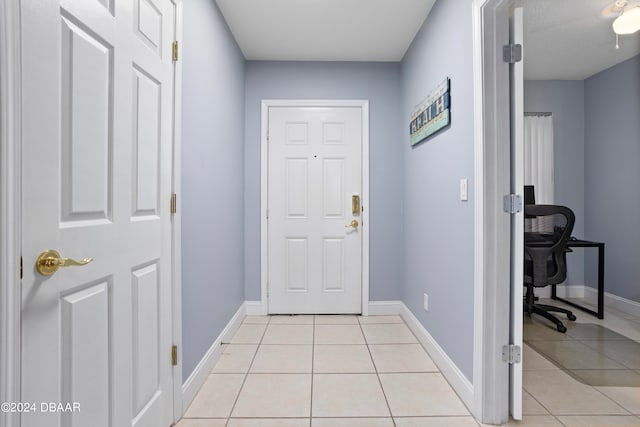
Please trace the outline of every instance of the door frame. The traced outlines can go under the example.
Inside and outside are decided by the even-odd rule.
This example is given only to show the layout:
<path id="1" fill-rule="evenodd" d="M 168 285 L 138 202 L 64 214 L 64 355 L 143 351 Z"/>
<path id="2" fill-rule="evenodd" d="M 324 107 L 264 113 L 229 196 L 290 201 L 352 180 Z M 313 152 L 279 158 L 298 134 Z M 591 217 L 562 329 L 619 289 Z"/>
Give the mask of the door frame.
<path id="1" fill-rule="evenodd" d="M 0 2 L 0 377 L 4 379 L 0 385 L 0 402 L 19 402 L 21 394 L 21 277 L 21 238 L 22 234 L 21 215 L 21 150 L 22 146 L 21 131 L 21 109 L 22 105 L 21 86 L 21 1 Z M 173 412 L 174 423 L 182 416 L 183 409 L 182 392 L 182 380 L 181 333 L 182 329 L 181 300 L 180 244 L 181 240 L 180 221 L 180 209 L 172 218 L 171 242 L 172 284 L 172 340 L 179 350 L 178 365 L 174 366 L 172 374 Z M 172 191 L 178 193 L 180 189 L 181 158 L 182 61 L 174 63 L 173 136 Z M 171 0 L 174 10 L 174 40 L 181 40 L 183 24 L 182 0 Z M 0 417 L 0 427 L 19 427 L 19 415 L 15 413 Z"/>
<path id="2" fill-rule="evenodd" d="M 512 4 L 514 0 L 472 0 L 473 38 L 474 124 L 475 201 L 474 315 L 474 355 L 473 359 L 474 415 L 484 423 L 499 424 L 507 422 L 509 414 L 509 365 L 502 361 L 502 345 L 509 345 L 510 294 L 504 291 L 510 289 L 510 216 L 502 211 L 502 196 L 510 193 L 510 158 L 504 156 L 501 144 L 509 144 L 510 132 L 509 120 L 510 106 L 507 98 L 509 91 L 508 69 L 504 80 L 502 56 L 495 49 L 497 41 L 506 29 L 508 34 L 508 14 L 505 22 L 500 12 Z"/>
<path id="3" fill-rule="evenodd" d="M 20 340 L 21 326 L 20 260 L 21 244 L 21 103 L 21 65 L 20 2 L 9 1 L 0 3 L 0 241 L 0 377 L 4 379 L 0 385 L 0 402 L 20 402 L 20 390 L 21 354 Z M 19 414 L 4 414 L 0 419 L 0 427 L 19 427 Z"/>
<path id="4" fill-rule="evenodd" d="M 173 83 L 173 135 L 171 192 L 176 194 L 176 211 L 171 217 L 171 236 L 172 300 L 171 304 L 172 310 L 172 343 L 177 346 L 178 351 L 177 364 L 172 367 L 173 395 L 173 422 L 177 423 L 184 413 L 182 365 L 182 298 L 181 235 L 181 196 L 182 146 L 182 61 L 180 57 L 174 64 Z M 183 38 L 183 0 L 170 0 L 174 6 L 174 40 L 181 44 Z"/>
<path id="5" fill-rule="evenodd" d="M 261 206 L 260 210 L 261 222 L 261 299 L 259 307 L 254 314 L 268 315 L 268 299 L 267 292 L 268 270 L 268 224 L 267 219 L 268 197 L 268 146 L 267 137 L 269 118 L 268 112 L 270 107 L 316 107 L 320 108 L 335 107 L 353 107 L 360 108 L 362 112 L 362 192 L 361 196 L 363 212 L 361 217 L 362 227 L 362 296 L 361 307 L 363 316 L 367 316 L 369 311 L 369 236 L 371 228 L 369 222 L 369 129 L 369 100 L 279 100 L 271 99 L 261 101 Z"/>

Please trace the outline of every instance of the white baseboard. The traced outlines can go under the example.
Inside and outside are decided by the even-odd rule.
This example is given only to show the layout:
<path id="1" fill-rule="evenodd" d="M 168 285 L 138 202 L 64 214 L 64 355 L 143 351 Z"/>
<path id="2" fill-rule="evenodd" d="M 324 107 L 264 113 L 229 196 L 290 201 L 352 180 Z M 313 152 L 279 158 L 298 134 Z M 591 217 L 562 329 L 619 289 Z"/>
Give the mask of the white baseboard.
<path id="1" fill-rule="evenodd" d="M 222 342 L 229 342 L 241 324 L 246 314 L 247 310 L 246 303 L 243 303 L 203 357 L 189 377 L 185 382 L 182 387 L 183 414 L 188 408 L 196 394 L 204 383 L 209 373 L 220 357 L 222 349 Z"/>
<path id="2" fill-rule="evenodd" d="M 569 286 L 559 285 L 556 289 L 557 296 L 563 298 L 584 298 L 593 304 L 597 304 L 597 289 L 588 286 L 578 285 L 573 285 Z M 640 317 L 640 303 L 632 300 L 630 300 L 604 291 L 604 301 L 605 307 L 612 308 L 634 316 Z M 536 288 L 535 295 L 544 298 L 549 298 L 551 294 L 551 289 L 549 286 L 544 288 Z"/>
<path id="3" fill-rule="evenodd" d="M 402 301 L 371 301 L 369 304 L 369 315 L 400 315 L 425 349 L 441 372 L 470 411 L 473 411 L 474 405 L 474 389 L 472 384 L 464 375 L 446 353 Z"/>
<path id="4" fill-rule="evenodd" d="M 407 307 L 404 303 L 400 302 L 401 311 L 399 313 L 412 331 L 429 354 L 436 365 L 463 402 L 472 414 L 475 405 L 474 398 L 474 388 L 472 384 L 464 375 L 446 353 Z"/>
<path id="5" fill-rule="evenodd" d="M 609 307 L 640 318 L 640 303 L 606 292 L 604 292 L 604 301 L 605 307 Z M 584 297 L 593 304 L 597 304 L 597 289 L 585 286 L 584 289 Z"/>
<path id="6" fill-rule="evenodd" d="M 266 304 L 263 304 L 262 301 L 245 301 L 246 311 L 246 315 L 267 315 L 268 313 Z"/>
<path id="7" fill-rule="evenodd" d="M 400 315 L 425 349 L 441 372 L 470 411 L 474 408 L 474 391 L 472 383 L 468 380 L 446 353 L 402 301 L 371 301 L 369 304 L 369 315 Z"/>
<path id="8" fill-rule="evenodd" d="M 403 305 L 405 305 L 400 301 L 370 301 L 368 307 L 368 315 L 372 316 L 381 315 L 397 315 L 401 314 Z"/>

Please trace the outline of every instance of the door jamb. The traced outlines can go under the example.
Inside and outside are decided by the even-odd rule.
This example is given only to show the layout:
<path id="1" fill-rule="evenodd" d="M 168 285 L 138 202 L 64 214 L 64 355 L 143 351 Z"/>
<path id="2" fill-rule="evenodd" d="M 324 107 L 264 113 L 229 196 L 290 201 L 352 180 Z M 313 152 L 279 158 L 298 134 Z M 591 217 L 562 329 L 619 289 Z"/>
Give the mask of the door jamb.
<path id="1" fill-rule="evenodd" d="M 181 196 L 182 134 L 182 59 L 180 58 L 174 63 L 173 84 L 173 139 L 171 192 L 177 194 L 176 203 L 176 211 L 171 218 L 171 228 L 172 296 L 172 342 L 178 349 L 177 365 L 172 367 L 173 422 L 177 423 L 184 413 L 182 365 L 183 354 L 182 335 L 182 302 L 181 233 Z M 183 38 L 183 0 L 171 0 L 174 7 L 174 40 L 181 44 Z"/>
<path id="2" fill-rule="evenodd" d="M 20 402 L 21 349 L 20 344 L 21 281 L 20 276 L 21 263 L 20 259 L 21 247 L 21 160 L 21 81 L 20 2 L 9 1 L 0 3 L 0 379 L 0 402 Z M 0 419 L 0 427 L 17 427 L 19 423 L 19 414 L 4 414 Z"/>
<path id="3" fill-rule="evenodd" d="M 268 111 L 270 107 L 359 107 L 362 111 L 362 209 L 362 297 L 361 308 L 363 316 L 367 316 L 369 309 L 369 235 L 371 230 L 368 213 L 370 205 L 369 200 L 369 100 L 262 100 L 261 107 L 261 208 L 260 212 L 261 220 L 261 301 L 259 311 L 253 314 L 268 314 L 267 282 L 268 278 L 268 227 L 267 218 L 268 196 L 268 147 L 267 142 L 268 120 Z"/>
<path id="4" fill-rule="evenodd" d="M 474 315 L 474 413 L 483 423 L 500 424 L 508 421 L 509 385 L 508 365 L 502 361 L 501 352 L 502 346 L 509 343 L 509 294 L 503 291 L 509 289 L 510 273 L 509 249 L 510 245 L 510 217 L 502 211 L 502 196 L 509 193 L 510 173 L 501 148 L 505 143 L 509 145 L 509 104 L 502 99 L 502 84 L 510 85 L 501 80 L 498 71 L 503 60 L 495 50 L 503 23 L 498 12 L 511 4 L 513 0 L 473 0 L 472 8 L 473 22 L 474 105 L 475 113 L 474 122 L 475 194 L 475 214 L 474 305 L 476 309 Z"/>

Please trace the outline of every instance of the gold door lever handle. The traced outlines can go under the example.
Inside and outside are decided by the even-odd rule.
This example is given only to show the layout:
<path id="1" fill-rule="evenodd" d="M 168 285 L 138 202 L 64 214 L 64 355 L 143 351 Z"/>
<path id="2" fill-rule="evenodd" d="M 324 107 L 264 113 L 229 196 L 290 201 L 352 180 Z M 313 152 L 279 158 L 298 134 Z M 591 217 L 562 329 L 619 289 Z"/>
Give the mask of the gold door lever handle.
<path id="1" fill-rule="evenodd" d="M 349 228 L 347 227 L 357 228 L 359 224 L 357 220 L 352 220 L 351 223 L 345 226 L 345 227 Z"/>
<path id="2" fill-rule="evenodd" d="M 85 258 L 79 261 L 68 258 L 62 258 L 58 252 L 54 250 L 47 250 L 40 254 L 36 262 L 36 269 L 42 276 L 49 276 L 54 274 L 60 267 L 77 266 L 83 266 L 93 261 L 93 258 Z"/>

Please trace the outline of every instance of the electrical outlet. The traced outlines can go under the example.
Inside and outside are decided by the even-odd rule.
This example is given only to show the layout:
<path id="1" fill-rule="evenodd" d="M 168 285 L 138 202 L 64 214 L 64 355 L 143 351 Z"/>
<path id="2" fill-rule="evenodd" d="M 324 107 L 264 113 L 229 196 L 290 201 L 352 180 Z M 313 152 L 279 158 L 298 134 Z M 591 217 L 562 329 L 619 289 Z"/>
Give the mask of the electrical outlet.
<path id="1" fill-rule="evenodd" d="M 428 311 L 428 294 L 424 293 L 424 304 L 423 304 L 425 312 L 426 311 Z"/>

